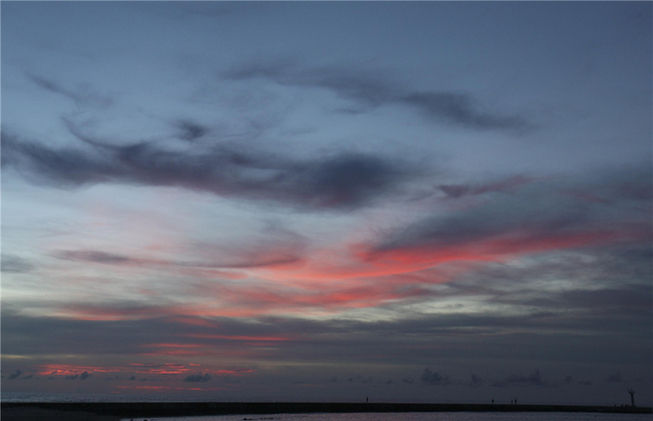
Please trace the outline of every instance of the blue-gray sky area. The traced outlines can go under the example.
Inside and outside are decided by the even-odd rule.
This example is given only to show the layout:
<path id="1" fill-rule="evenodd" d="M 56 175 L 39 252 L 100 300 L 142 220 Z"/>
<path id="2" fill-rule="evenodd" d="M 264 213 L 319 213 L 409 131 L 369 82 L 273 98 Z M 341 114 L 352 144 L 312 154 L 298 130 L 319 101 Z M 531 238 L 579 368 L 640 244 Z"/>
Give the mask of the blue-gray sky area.
<path id="1" fill-rule="evenodd" d="M 2 399 L 30 396 L 95 399 L 148 399 L 349 401 L 490 402 L 620 404 L 629 402 L 627 389 L 635 389 L 638 403 L 653 405 L 653 311 L 652 4 L 648 2 L 461 2 L 272 2 L 2 2 Z"/>

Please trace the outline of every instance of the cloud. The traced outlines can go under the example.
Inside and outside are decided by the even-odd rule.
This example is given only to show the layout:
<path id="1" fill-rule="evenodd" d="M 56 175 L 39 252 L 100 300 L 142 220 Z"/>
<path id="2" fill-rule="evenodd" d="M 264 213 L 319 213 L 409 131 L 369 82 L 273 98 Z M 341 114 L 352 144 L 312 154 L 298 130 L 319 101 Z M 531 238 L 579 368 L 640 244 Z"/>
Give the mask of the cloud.
<path id="1" fill-rule="evenodd" d="M 8 379 L 11 380 L 17 379 L 17 378 L 21 376 L 22 372 L 22 371 L 17 369 L 16 371 L 9 375 Z"/>
<path id="2" fill-rule="evenodd" d="M 571 236 L 575 227 L 584 224 L 587 219 L 583 209 L 568 207 L 562 202 L 555 202 L 548 206 L 541 206 L 543 197 L 537 198 L 531 197 L 531 202 L 522 202 L 528 198 L 521 195 L 517 198 L 498 198 L 450 215 L 426 218 L 398 231 L 375 248 L 379 251 L 386 251 L 411 247 L 430 247 L 437 248 L 451 247 L 462 252 L 464 246 L 476 244 L 474 248 L 481 252 L 485 250 L 496 250 L 496 254 L 500 254 L 503 248 L 517 248 L 528 245 L 529 241 L 538 242 L 554 237 L 556 233 L 568 232 Z M 496 240 L 498 241 L 484 248 L 481 242 Z"/>
<path id="3" fill-rule="evenodd" d="M 3 165 L 15 168 L 34 182 L 61 187 L 68 187 L 105 182 L 159 186 L 173 186 L 212 193 L 220 196 L 274 202 L 306 209 L 351 209 L 363 206 L 382 196 L 387 196 L 402 183 L 419 175 L 420 171 L 413 165 L 404 164 L 398 160 L 363 153 L 345 152 L 308 159 L 290 159 L 270 154 L 238 149 L 222 144 L 182 152 L 165 149 L 154 142 L 141 142 L 119 146 L 107 144 L 78 134 L 85 147 L 51 147 L 43 144 L 20 139 L 8 133 L 2 133 Z"/>
<path id="4" fill-rule="evenodd" d="M 448 197 L 453 198 L 458 198 L 466 196 L 483 195 L 481 194 L 513 190 L 521 185 L 532 181 L 530 178 L 522 176 L 512 176 L 492 183 L 470 184 L 451 184 L 441 185 L 437 187 Z"/>
<path id="5" fill-rule="evenodd" d="M 193 141 L 197 139 L 202 137 L 208 133 L 208 128 L 192 121 L 188 120 L 179 120 L 175 122 L 175 126 L 179 131 L 179 137 L 187 141 Z"/>
<path id="6" fill-rule="evenodd" d="M 354 252 L 364 261 L 380 267 L 401 266 L 415 270 L 455 261 L 505 261 L 515 256 L 550 251 L 632 242 L 639 243 L 653 239 L 653 227 L 649 219 L 650 202 L 642 192 L 646 190 L 640 180 L 641 170 L 622 172 L 619 178 L 610 179 L 604 173 L 589 181 L 571 177 L 560 180 L 543 180 L 520 185 L 508 194 L 492 194 L 471 200 L 462 208 L 455 212 L 445 214 L 434 212 L 435 216 L 428 216 L 384 233 L 375 241 L 354 246 Z M 624 185 L 635 185 L 639 194 L 629 194 L 630 199 L 607 203 L 588 201 L 569 192 L 575 190 L 596 191 L 607 197 L 621 197 Z M 476 188 L 448 188 L 449 196 L 456 196 L 501 190 L 506 184 L 495 185 Z M 650 180 L 644 184 L 651 188 Z"/>
<path id="7" fill-rule="evenodd" d="M 475 387 L 476 387 L 480 386 L 484 384 L 484 379 L 479 376 L 476 374 L 472 373 L 470 376 L 470 386 Z"/>
<path id="8" fill-rule="evenodd" d="M 0 267 L 2 272 L 13 273 L 26 273 L 31 271 L 34 269 L 34 265 L 27 260 L 17 256 L 12 255 L 2 254 L 1 257 L 1 263 Z"/>
<path id="9" fill-rule="evenodd" d="M 625 361 L 629 367 L 639 367 L 649 373 L 651 342 L 641 332 L 650 327 L 650 317 L 642 317 L 644 324 L 634 334 L 620 328 L 631 324 L 630 318 L 611 322 L 612 316 L 604 314 L 602 319 L 588 319 L 588 315 L 568 309 L 564 313 L 503 314 L 504 306 L 490 310 L 476 310 L 472 313 L 412 315 L 398 309 L 394 312 L 385 309 L 386 320 L 367 321 L 339 318 L 304 320 L 294 317 L 269 317 L 237 318 L 197 316 L 209 323 L 201 325 L 177 321 L 175 309 L 134 320 L 80 320 L 49 317 L 27 317 L 9 313 L 3 306 L 3 353 L 29 356 L 32 361 L 47 360 L 72 354 L 89 361 L 87 366 L 51 365 L 41 369 L 38 375 L 73 376 L 85 372 L 101 378 L 118 373 L 125 379 L 132 375 L 153 377 L 170 375 L 181 381 L 187 376 L 208 374 L 213 378 L 250 373 L 237 367 L 200 367 L 183 363 L 185 356 L 167 356 L 143 354 L 144 349 L 153 349 L 152 344 L 164 344 L 184 347 L 202 345 L 191 349 L 205 352 L 202 357 L 194 356 L 189 361 L 208 361 L 229 358 L 248 365 L 263 361 L 277 361 L 281 364 L 325 364 L 329 367 L 323 378 L 335 376 L 342 380 L 354 376 L 350 367 L 363 367 L 367 364 L 405 366 L 404 370 L 393 373 L 361 372 L 364 377 L 371 375 L 378 381 L 387 377 L 399 379 L 414 377 L 413 385 L 470 385 L 470 375 L 466 365 L 460 366 L 460 361 L 474 361 L 473 366 L 482 367 L 486 386 L 497 384 L 506 387 L 523 387 L 540 381 L 548 386 L 543 375 L 520 373 L 520 362 L 536 359 L 544 364 L 566 366 L 565 373 L 582 380 L 586 375 L 582 368 L 589 363 L 605 374 L 613 371 L 616 358 Z M 431 366 L 434 359 L 451 371 L 445 373 Z M 180 364 L 162 364 L 160 358 L 172 358 Z M 503 377 L 496 373 L 504 370 L 517 374 Z M 140 364 L 120 368 L 127 361 Z M 414 367 L 418 364 L 422 366 L 415 377 Z M 102 355 L 101 361 L 91 359 L 95 355 Z M 556 379 L 562 374 L 554 373 Z"/>
<path id="10" fill-rule="evenodd" d="M 432 385 L 446 385 L 451 383 L 451 381 L 447 375 L 440 374 L 439 372 L 433 371 L 429 368 L 425 368 L 420 377 L 420 381 L 425 384 Z"/>
<path id="11" fill-rule="evenodd" d="M 502 380 L 495 382 L 492 386 L 499 387 L 524 386 L 542 386 L 546 385 L 538 368 L 531 373 L 527 375 L 517 374 L 513 374 L 509 376 Z"/>
<path id="12" fill-rule="evenodd" d="M 84 184 L 106 182 L 120 175 L 120 170 L 108 160 L 99 155 L 86 150 L 68 147 L 58 148 L 51 148 L 47 146 L 32 142 L 20 140 L 13 135 L 3 131 L 2 136 L 2 163 L 4 168 L 14 167 L 30 180 L 41 184 L 56 185 L 63 187 L 78 186 Z"/>
<path id="13" fill-rule="evenodd" d="M 162 267 L 173 268 L 182 271 L 186 269 L 237 269 L 282 267 L 294 265 L 301 265 L 303 261 L 302 253 L 303 245 L 300 239 L 291 239 L 278 237 L 271 241 L 262 241 L 255 245 L 238 247 L 233 245 L 227 250 L 222 247 L 214 246 L 210 244 L 203 244 L 192 247 L 203 250 L 194 251 L 195 255 L 207 256 L 206 260 L 188 261 L 162 259 L 118 254 L 95 250 L 62 250 L 52 253 L 55 257 L 65 260 L 113 265 Z M 229 272 L 211 272 L 211 275 L 222 275 L 230 278 Z"/>
<path id="14" fill-rule="evenodd" d="M 467 93 L 446 92 L 420 92 L 410 93 L 397 99 L 396 101 L 412 106 L 430 118 L 438 119 L 469 128 L 481 130 L 497 129 L 502 130 L 523 130 L 531 128 L 531 124 L 522 116 L 514 115 L 504 115 L 487 111 L 482 111 L 474 98 Z"/>
<path id="15" fill-rule="evenodd" d="M 351 376 L 347 377 L 346 381 L 349 383 L 360 383 L 365 384 L 372 383 L 373 379 L 372 377 L 368 376 L 363 376 L 359 374 L 355 376 Z"/>
<path id="16" fill-rule="evenodd" d="M 184 381 L 187 382 L 208 382 L 211 378 L 210 374 L 206 373 L 203 374 L 201 373 L 198 374 L 190 375 L 185 378 Z"/>
<path id="17" fill-rule="evenodd" d="M 39 87 L 49 92 L 56 94 L 73 101 L 79 105 L 88 105 L 102 107 L 109 106 L 113 102 L 111 98 L 91 91 L 88 87 L 81 87 L 77 89 L 70 89 L 52 80 L 42 76 L 31 73 L 26 73 L 26 77 Z"/>
<path id="18" fill-rule="evenodd" d="M 621 383 L 622 381 L 622 377 L 621 373 L 617 372 L 615 373 L 613 373 L 606 377 L 606 382 L 613 383 Z"/>
<path id="19" fill-rule="evenodd" d="M 76 374 L 66 375 L 63 377 L 67 380 L 75 380 L 79 379 L 80 381 L 84 381 L 92 375 L 87 372 L 88 371 L 83 371 L 82 373 Z"/>
<path id="20" fill-rule="evenodd" d="M 272 61 L 246 64 L 234 68 L 224 74 L 227 79 L 240 80 L 259 78 L 267 79 L 283 85 L 322 88 L 367 107 L 377 107 L 385 105 L 402 105 L 416 110 L 430 119 L 476 130 L 524 130 L 532 127 L 532 123 L 522 116 L 514 114 L 504 114 L 482 110 L 475 98 L 466 93 L 450 91 L 424 91 L 408 89 L 390 78 L 373 73 L 333 67 L 311 68 L 304 68 L 289 60 Z"/>
<path id="21" fill-rule="evenodd" d="M 487 297 L 486 302 L 501 305 L 526 306 L 544 311 L 568 313 L 571 308 L 586 324 L 586 329 L 592 329 L 591 323 L 610 329 L 634 331 L 643 327 L 643 320 L 652 315 L 653 299 L 650 295 L 651 287 L 642 281 L 651 273 L 651 262 L 646 253 L 638 257 L 636 253 L 622 253 L 634 247 L 617 244 L 571 252 L 566 255 L 553 255 L 518 266 L 502 264 L 490 264 L 470 272 L 447 284 L 449 294 L 454 296 L 475 295 L 481 294 Z M 559 282 L 564 288 L 547 290 L 541 288 L 552 282 Z M 633 248 L 650 248 L 645 243 Z"/>
<path id="22" fill-rule="evenodd" d="M 653 296 L 650 295 L 651 290 L 649 285 L 628 285 L 627 287 L 615 288 L 591 289 L 592 290 L 576 289 L 561 292 L 552 299 L 557 302 L 560 307 L 577 308 L 593 308 L 605 311 L 608 309 L 620 309 L 629 308 L 632 312 L 639 311 L 646 311 L 653 308 Z"/>
<path id="23" fill-rule="evenodd" d="M 69 250 L 56 253 L 56 256 L 62 259 L 71 260 L 82 261 L 106 264 L 115 264 L 134 263 L 136 260 L 126 256 L 109 253 L 93 250 Z"/>

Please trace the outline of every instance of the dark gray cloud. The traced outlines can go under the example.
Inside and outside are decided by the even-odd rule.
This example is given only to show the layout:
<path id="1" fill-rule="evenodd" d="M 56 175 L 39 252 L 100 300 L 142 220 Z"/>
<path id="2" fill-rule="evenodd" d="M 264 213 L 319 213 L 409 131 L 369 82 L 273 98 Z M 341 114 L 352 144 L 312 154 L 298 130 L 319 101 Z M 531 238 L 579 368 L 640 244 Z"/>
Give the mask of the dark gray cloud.
<path id="1" fill-rule="evenodd" d="M 463 126 L 475 129 L 492 129 L 513 130 L 517 129 L 524 130 L 530 128 L 531 124 L 522 116 L 514 115 L 502 115 L 486 111 L 481 111 L 475 100 L 470 95 L 456 92 L 417 92 L 401 97 L 399 101 L 417 109 L 428 117 L 437 118 Z"/>
<path id="2" fill-rule="evenodd" d="M 617 372 L 611 374 L 606 377 L 605 381 L 611 383 L 620 383 L 623 381 L 621 373 Z"/>
<path id="3" fill-rule="evenodd" d="M 241 342 L 227 340 L 228 336 L 277 336 L 290 338 L 286 341 L 274 342 L 275 351 L 266 351 L 266 358 L 281 358 L 296 361 L 338 361 L 423 364 L 428 366 L 434 359 L 469 358 L 476 360 L 497 359 L 516 361 L 538 358 L 542 361 L 573 361 L 600 364 L 613 363 L 616 357 L 631 364 L 649 364 L 653 345 L 641 332 L 651 328 L 651 312 L 616 315 L 597 309 L 590 312 L 567 307 L 559 311 L 535 307 L 532 312 L 507 315 L 494 311 L 400 318 L 393 322 L 360 322 L 339 320 L 305 321 L 289 318 L 258 318 L 256 324 L 228 318 L 202 319 L 187 316 L 181 319 L 176 316 L 181 309 L 166 303 L 148 307 L 126 302 L 83 307 L 79 304 L 73 309 L 88 314 L 135 318 L 139 320 L 95 321 L 22 316 L 15 310 L 3 305 L 3 351 L 9 354 L 75 353 L 80 355 L 99 352 L 116 354 L 141 353 L 151 343 L 181 343 L 217 346 L 224 350 L 241 347 Z"/>
<path id="4" fill-rule="evenodd" d="M 56 256 L 62 259 L 82 261 L 107 264 L 120 264 L 136 262 L 138 260 L 125 256 L 93 250 L 69 250 L 67 251 L 63 251 L 56 253 Z"/>
<path id="5" fill-rule="evenodd" d="M 458 198 L 471 195 L 479 195 L 487 193 L 506 191 L 509 191 L 533 180 L 524 176 L 513 176 L 492 183 L 470 184 L 448 184 L 437 186 L 447 197 L 454 198 Z"/>
<path id="6" fill-rule="evenodd" d="M 17 256 L 12 255 L 2 254 L 1 259 L 1 263 L 0 267 L 2 272 L 15 273 L 24 273 L 32 271 L 34 269 L 34 265 L 27 260 Z"/>
<path id="7" fill-rule="evenodd" d="M 574 229 L 586 229 L 589 221 L 585 208 L 578 206 L 569 206 L 563 199 L 556 203 L 554 199 L 549 205 L 541 206 L 541 198 L 537 201 L 520 201 L 527 198 L 508 197 L 510 198 L 499 198 L 445 217 L 429 217 L 392 233 L 375 246 L 375 251 L 383 251 L 413 247 L 459 247 L 505 235 L 515 235 L 513 247 L 520 242 L 527 246 L 530 242 L 548 238 L 553 235 L 567 232 L 572 233 Z M 496 248 L 497 254 L 502 251 Z"/>
<path id="8" fill-rule="evenodd" d="M 212 379 L 211 378 L 210 374 L 206 373 L 202 374 L 203 373 L 198 373 L 200 374 L 195 374 L 187 376 L 184 380 L 186 382 L 207 382 Z"/>
<path id="9" fill-rule="evenodd" d="M 355 375 L 357 376 L 351 376 L 346 379 L 347 382 L 351 383 L 355 383 L 368 384 L 373 382 L 373 378 L 369 376 Z"/>
<path id="10" fill-rule="evenodd" d="M 425 384 L 430 385 L 447 385 L 451 383 L 449 376 L 440 373 L 432 370 L 428 368 L 425 368 L 422 373 L 420 377 L 420 381 Z"/>
<path id="11" fill-rule="evenodd" d="M 346 152 L 312 159 L 295 160 L 272 154 L 268 155 L 221 145 L 189 152 L 167 150 L 152 142 L 141 142 L 119 146 L 106 144 L 83 135 L 76 134 L 86 145 L 58 148 L 21 139 L 6 133 L 2 140 L 3 153 L 2 160 L 6 167 L 13 167 L 35 182 L 64 187 L 105 182 L 179 187 L 208 192 L 227 197 L 234 197 L 282 203 L 306 209 L 350 209 L 365 205 L 377 198 L 389 194 L 402 182 L 412 179 L 420 173 L 414 166 L 402 163 L 397 160 L 367 154 Z"/>
<path id="12" fill-rule="evenodd" d="M 546 248 L 569 241 L 570 246 L 597 243 L 625 238 L 637 239 L 643 241 L 653 239 L 653 226 L 650 221 L 649 214 L 652 203 L 648 193 L 653 187 L 653 174 L 647 165 L 637 167 L 599 173 L 591 180 L 570 177 L 565 180 L 543 180 L 526 183 L 522 178 L 507 179 L 495 184 L 480 184 L 474 187 L 466 185 L 454 185 L 444 186 L 443 191 L 451 197 L 495 192 L 487 197 L 474 203 L 458 212 L 444 216 L 430 216 L 389 233 L 372 248 L 370 257 L 374 258 L 375 252 L 414 247 L 474 247 L 478 252 L 484 241 L 495 241 L 488 251 L 502 253 L 504 247 L 518 251 L 541 247 Z M 595 196 L 599 196 L 605 200 L 589 200 Z"/>
<path id="13" fill-rule="evenodd" d="M 629 324 L 632 320 L 622 320 L 620 325 L 609 326 L 610 314 L 589 322 L 590 329 L 586 329 L 585 320 L 572 311 L 525 316 L 521 314 L 499 316 L 490 311 L 474 314 L 428 315 L 384 321 L 367 322 L 351 320 L 303 320 L 295 318 L 271 317 L 245 319 L 165 316 L 171 309 L 161 308 L 159 312 L 138 320 L 80 320 L 22 316 L 3 305 L 3 353 L 27 355 L 35 365 L 44 359 L 49 362 L 58 355 L 76 354 L 82 356 L 103 354 L 105 366 L 122 364 L 127 356 L 130 361 L 151 361 L 145 355 L 158 349 L 149 344 L 193 344 L 193 350 L 210 352 L 202 359 L 210 359 L 212 355 L 239 354 L 246 348 L 249 358 L 261 362 L 272 361 L 303 366 L 295 375 L 283 375 L 285 382 L 300 380 L 314 384 L 318 378 L 338 377 L 343 386 L 368 386 L 383 383 L 388 377 L 398 380 L 382 387 L 400 387 L 431 390 L 440 387 L 442 392 L 456 388 L 473 388 L 479 395 L 492 393 L 495 384 L 511 394 L 526 387 L 536 389 L 538 385 L 557 386 L 546 381 L 545 373 L 558 380 L 567 374 L 579 379 L 587 379 L 586 367 L 589 363 L 600 373 L 608 374 L 618 369 L 625 373 L 635 369 L 650 374 L 650 357 L 653 345 L 641 326 L 634 334 L 620 328 Z M 280 336 L 289 340 L 256 345 L 251 341 L 226 339 L 231 335 L 239 337 Z M 312 364 L 326 365 L 330 368 L 317 376 L 310 376 L 302 370 Z M 181 376 L 179 380 L 191 375 L 198 381 L 208 372 L 198 368 Z M 351 367 L 363 367 L 368 364 L 379 368 L 374 371 L 351 372 Z M 548 371 L 527 371 L 534 360 Z M 479 381 L 480 375 L 470 381 L 470 369 L 483 375 L 484 382 Z M 9 373 L 18 368 L 4 365 L 3 372 Z M 641 390 L 650 390 L 651 382 L 641 385 Z M 432 365 L 435 359 L 445 371 Z M 29 373 L 34 367 L 19 367 Z M 107 376 L 99 373 L 92 376 L 102 379 Z M 375 383 L 363 384 L 371 376 Z M 502 377 L 501 372 L 516 373 Z M 414 369 L 417 364 L 428 369 Z M 119 309 L 119 315 L 130 314 Z"/>
<path id="14" fill-rule="evenodd" d="M 486 296 L 487 302 L 513 306 L 527 306 L 543 313 L 567 313 L 565 318 L 548 318 L 549 322 L 555 322 L 560 329 L 576 328 L 587 331 L 636 332 L 649 326 L 653 316 L 653 299 L 651 295 L 651 285 L 645 281 L 653 270 L 652 251 L 649 243 L 635 244 L 619 244 L 590 248 L 542 259 L 536 259 L 527 265 L 517 267 L 500 264 L 491 264 L 470 272 L 447 284 L 447 290 L 440 292 L 440 296 Z M 557 280 L 567 280 L 568 284 L 565 288 L 542 291 L 542 285 Z"/>
<path id="15" fill-rule="evenodd" d="M 227 79 L 242 80 L 256 78 L 265 78 L 283 85 L 324 88 L 366 107 L 376 107 L 384 105 L 402 105 L 416 110 L 430 119 L 472 129 L 483 130 L 524 130 L 532 127 L 532 123 L 522 116 L 515 114 L 504 114 L 483 110 L 474 97 L 466 93 L 447 91 L 424 91 L 408 89 L 395 81 L 382 75 L 369 72 L 356 71 L 349 69 L 324 67 L 320 68 L 304 68 L 289 60 L 279 60 L 242 65 L 232 69 L 224 74 Z"/>
<path id="16" fill-rule="evenodd" d="M 78 380 L 83 381 L 87 379 L 92 375 L 85 371 L 79 374 L 67 375 L 64 378 L 67 380 Z"/>
<path id="17" fill-rule="evenodd" d="M 22 371 L 17 369 L 16 371 L 9 375 L 8 379 L 11 380 L 17 379 L 17 378 L 21 376 L 22 372 Z"/>
<path id="18" fill-rule="evenodd" d="M 621 206 L 627 206 L 642 209 L 653 210 L 653 171 L 649 163 L 633 165 L 622 168 L 615 168 L 600 172 L 590 179 L 583 185 L 569 186 L 568 193 L 574 195 L 579 199 L 598 204 Z"/>
<path id="19" fill-rule="evenodd" d="M 558 293 L 552 296 L 550 300 L 546 304 L 549 308 L 558 307 L 577 308 L 575 309 L 593 308 L 601 311 L 627 309 L 632 313 L 639 312 L 647 312 L 653 309 L 653 298 L 650 285 L 641 285 L 630 285 L 619 288 L 587 289 L 574 289 Z"/>
<path id="20" fill-rule="evenodd" d="M 65 260 L 103 264 L 118 265 L 151 266 L 186 268 L 212 268 L 235 269 L 262 267 L 303 262 L 302 251 L 303 245 L 298 243 L 286 243 L 278 242 L 266 242 L 247 249 L 240 249 L 234 246 L 228 251 L 206 244 L 204 250 L 214 248 L 215 256 L 209 261 L 186 261 L 143 258 L 136 256 L 130 256 L 94 250 L 63 250 L 52 253 L 55 257 Z M 265 247 L 275 247 L 274 251 L 265 251 Z"/>
<path id="21" fill-rule="evenodd" d="M 32 142 L 20 140 L 11 134 L 2 132 L 2 163 L 4 168 L 13 167 L 19 171 L 27 178 L 34 182 L 65 187 L 76 186 L 89 183 L 107 182 L 120 175 L 119 167 L 95 153 L 87 150 L 68 147 L 58 148 L 51 148 L 47 146 Z"/>
<path id="22" fill-rule="evenodd" d="M 542 386 L 546 385 L 541 374 L 538 368 L 531 373 L 527 375 L 519 374 L 514 374 L 510 375 L 504 379 L 498 381 L 493 384 L 493 386 L 498 387 L 523 386 Z"/>
<path id="23" fill-rule="evenodd" d="M 473 387 L 477 387 L 481 386 L 485 383 L 484 379 L 479 376 L 479 375 L 472 373 L 470 376 L 470 380 L 469 385 Z"/>
<path id="24" fill-rule="evenodd" d="M 189 141 L 193 141 L 197 139 L 202 137 L 208 133 L 209 129 L 204 126 L 189 120 L 178 120 L 175 125 L 179 132 L 178 136 L 182 139 Z"/>

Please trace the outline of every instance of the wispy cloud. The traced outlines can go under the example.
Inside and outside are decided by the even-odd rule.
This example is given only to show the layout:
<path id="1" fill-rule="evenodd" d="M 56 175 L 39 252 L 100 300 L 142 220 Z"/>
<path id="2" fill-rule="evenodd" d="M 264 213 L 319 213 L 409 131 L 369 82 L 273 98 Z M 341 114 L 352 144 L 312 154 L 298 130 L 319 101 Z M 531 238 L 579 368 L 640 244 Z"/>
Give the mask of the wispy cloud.
<path id="1" fill-rule="evenodd" d="M 240 253 L 230 253 L 232 256 L 217 256 L 210 261 L 180 261 L 123 255 L 94 250 L 64 250 L 53 253 L 56 258 L 67 260 L 112 265 L 168 267 L 185 268 L 223 268 L 240 269 L 285 266 L 302 263 L 303 259 L 299 249 L 291 249 L 287 244 L 285 248 L 264 250 L 260 249 L 245 250 Z"/>
<path id="2" fill-rule="evenodd" d="M 466 196 L 472 196 L 495 192 L 510 191 L 517 188 L 522 185 L 534 180 L 524 176 L 512 176 L 490 183 L 468 184 L 447 184 L 439 185 L 438 187 L 448 198 L 460 198 Z"/>
<path id="3" fill-rule="evenodd" d="M 533 124 L 526 117 L 516 114 L 505 114 L 484 110 L 473 96 L 467 93 L 452 91 L 433 91 L 408 88 L 386 76 L 376 73 L 333 67 L 310 68 L 301 66 L 291 60 L 279 60 L 244 64 L 224 73 L 224 77 L 234 80 L 243 80 L 257 78 L 269 79 L 273 82 L 289 86 L 323 88 L 366 107 L 377 107 L 385 105 L 397 105 L 412 108 L 432 120 L 477 130 L 524 130 L 532 128 Z"/>
<path id="4" fill-rule="evenodd" d="M 51 93 L 56 94 L 73 101 L 78 105 L 102 107 L 106 107 L 112 104 L 113 100 L 110 97 L 93 92 L 89 87 L 80 87 L 75 89 L 67 87 L 49 78 L 39 75 L 31 73 L 26 73 L 26 77 L 39 87 Z"/>
<path id="5" fill-rule="evenodd" d="M 17 256 L 12 255 L 2 254 L 0 267 L 2 272 L 15 273 L 24 273 L 32 271 L 34 268 L 33 264 L 27 260 Z"/>

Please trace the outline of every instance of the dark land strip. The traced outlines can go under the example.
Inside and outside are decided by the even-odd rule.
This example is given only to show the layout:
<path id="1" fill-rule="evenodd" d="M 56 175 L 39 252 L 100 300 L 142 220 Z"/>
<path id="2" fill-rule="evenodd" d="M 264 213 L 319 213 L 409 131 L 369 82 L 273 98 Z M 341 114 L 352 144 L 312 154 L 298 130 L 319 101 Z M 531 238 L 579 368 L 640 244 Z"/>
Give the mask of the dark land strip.
<path id="1" fill-rule="evenodd" d="M 195 402 L 131 402 L 127 403 L 109 402 L 52 403 L 18 402 L 2 402 L 0 416 L 2 421 L 62 420 L 71 421 L 110 421 L 122 418 L 140 418 L 211 415 L 301 413 L 406 412 L 582 412 L 605 413 L 652 413 L 652 407 L 614 406 L 527 405 L 487 404 L 428 404 L 406 403 L 331 403 L 255 402 L 227 403 Z"/>

